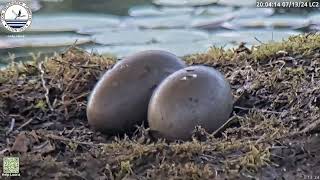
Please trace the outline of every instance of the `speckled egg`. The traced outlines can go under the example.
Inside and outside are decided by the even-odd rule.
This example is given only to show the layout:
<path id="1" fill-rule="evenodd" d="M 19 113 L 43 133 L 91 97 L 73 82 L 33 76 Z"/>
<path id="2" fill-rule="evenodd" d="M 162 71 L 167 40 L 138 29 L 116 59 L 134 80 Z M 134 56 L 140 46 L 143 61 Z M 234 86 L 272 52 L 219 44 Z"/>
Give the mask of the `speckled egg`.
<path id="1" fill-rule="evenodd" d="M 143 121 L 147 121 L 147 111 L 150 98 L 154 90 L 162 80 L 174 72 L 185 67 L 184 62 L 174 55 L 168 52 L 156 50 L 148 50 L 127 57 L 116 64 L 111 70 L 107 71 L 97 83 L 90 96 L 87 108 L 87 116 L 89 124 L 96 130 L 106 133 L 122 133 L 132 129 L 137 125 L 141 125 Z"/>
<path id="2" fill-rule="evenodd" d="M 223 125 L 228 119 L 233 108 L 233 99 L 230 86 L 228 82 L 220 72 L 212 68 L 204 66 L 191 66 L 175 72 L 162 81 L 161 83 L 154 92 L 151 98 L 148 109 L 148 122 L 151 130 L 158 136 L 160 136 L 169 140 L 187 140 L 191 138 L 195 126 L 200 126 L 210 133 L 212 133 Z"/>

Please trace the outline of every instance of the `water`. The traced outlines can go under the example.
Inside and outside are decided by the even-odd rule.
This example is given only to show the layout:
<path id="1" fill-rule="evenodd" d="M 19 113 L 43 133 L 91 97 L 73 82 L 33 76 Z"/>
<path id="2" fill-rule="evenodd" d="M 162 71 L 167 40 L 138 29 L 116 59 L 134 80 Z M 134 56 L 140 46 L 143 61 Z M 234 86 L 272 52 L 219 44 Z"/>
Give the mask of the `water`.
<path id="1" fill-rule="evenodd" d="M 180 56 L 205 51 L 212 46 L 228 48 L 236 47 L 239 43 L 244 42 L 251 46 L 270 41 L 281 41 L 289 36 L 311 31 L 316 31 L 320 29 L 319 15 L 320 16 L 319 8 L 309 9 L 269 9 L 255 8 L 255 1 L 249 0 L 243 1 L 240 5 L 237 1 L 219 2 L 222 4 L 213 4 L 201 6 L 186 6 L 180 7 L 181 2 L 208 4 L 216 1 L 214 0 L 188 1 L 174 1 L 156 0 L 157 6 L 149 0 L 94 0 L 90 1 L 80 0 L 29 0 L 28 2 L 34 12 L 32 24 L 25 32 L 13 34 L 0 27 L 0 66 L 13 60 L 21 60 L 30 59 L 30 53 L 43 56 L 62 51 L 71 45 L 75 44 L 87 50 L 103 54 L 112 54 L 121 57 L 146 49 L 158 49 L 167 50 Z M 5 4 L 8 0 L 0 0 L 0 8 Z M 172 6 L 163 6 L 162 3 L 168 4 Z"/>

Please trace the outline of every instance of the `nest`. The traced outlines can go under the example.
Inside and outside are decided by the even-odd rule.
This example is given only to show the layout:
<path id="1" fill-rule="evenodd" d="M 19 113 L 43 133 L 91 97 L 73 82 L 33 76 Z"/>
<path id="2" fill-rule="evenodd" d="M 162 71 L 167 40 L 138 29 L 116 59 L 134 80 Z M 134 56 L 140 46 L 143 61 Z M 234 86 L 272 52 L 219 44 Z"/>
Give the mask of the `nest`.
<path id="1" fill-rule="evenodd" d="M 153 139 L 148 128 L 139 127 L 128 136 L 107 136 L 91 130 L 87 123 L 86 114 L 86 106 L 88 97 L 99 77 L 114 65 L 116 59 L 87 53 L 77 48 L 73 47 L 63 53 L 44 60 L 34 59 L 26 63 L 12 63 L 6 68 L 0 71 L 0 156 L 20 156 L 20 174 L 25 179 L 147 179 L 204 179 L 273 178 L 296 179 L 316 176 L 320 165 L 320 139 L 318 135 L 320 127 L 320 34 L 307 34 L 294 37 L 280 43 L 263 44 L 250 50 L 243 45 L 231 50 L 213 47 L 206 53 L 191 55 L 183 58 L 190 65 L 199 64 L 213 67 L 224 73 L 231 85 L 235 101 L 232 115 L 227 123 L 213 134 L 209 134 L 199 126 L 195 128 L 192 140 L 187 142 L 166 142 L 162 140 Z"/>

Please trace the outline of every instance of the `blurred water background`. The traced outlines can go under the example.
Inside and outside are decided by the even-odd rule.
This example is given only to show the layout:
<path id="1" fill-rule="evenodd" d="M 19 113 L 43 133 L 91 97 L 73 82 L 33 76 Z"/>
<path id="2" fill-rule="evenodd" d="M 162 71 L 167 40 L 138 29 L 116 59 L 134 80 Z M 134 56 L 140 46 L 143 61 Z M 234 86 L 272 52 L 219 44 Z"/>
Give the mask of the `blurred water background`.
<path id="1" fill-rule="evenodd" d="M 233 48 L 244 42 L 249 47 L 272 41 L 280 41 L 294 35 L 306 32 L 318 31 L 320 27 L 320 8 L 292 8 L 288 9 L 280 8 L 256 8 L 256 0 L 251 0 L 145 0 L 26 0 L 33 13 L 32 25 L 25 32 L 17 33 L 10 33 L 0 25 L 0 66 L 3 66 L 14 59 L 18 61 L 30 58 L 32 56 L 46 56 L 53 53 L 62 51 L 74 43 L 90 52 L 115 55 L 119 57 L 123 57 L 138 51 L 150 49 L 156 49 L 167 50 L 180 56 L 206 51 L 209 47 L 216 46 L 224 48 Z M 0 10 L 4 7 L 8 0 L 0 0 Z"/>

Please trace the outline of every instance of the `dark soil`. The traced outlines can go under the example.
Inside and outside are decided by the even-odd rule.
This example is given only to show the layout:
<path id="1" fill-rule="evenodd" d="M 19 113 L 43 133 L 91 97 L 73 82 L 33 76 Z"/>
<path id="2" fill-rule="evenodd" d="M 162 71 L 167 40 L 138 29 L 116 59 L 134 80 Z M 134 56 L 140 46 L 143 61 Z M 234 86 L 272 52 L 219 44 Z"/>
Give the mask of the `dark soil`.
<path id="1" fill-rule="evenodd" d="M 43 61 L 36 59 L 27 63 L 14 63 L 0 71 L 0 156 L 18 156 L 20 160 L 20 179 L 153 179 L 315 179 L 320 178 L 320 105 L 320 34 L 309 34 L 290 38 L 286 42 L 266 44 L 251 49 L 241 46 L 234 50 L 225 50 L 213 47 L 209 52 L 185 57 L 186 62 L 190 64 L 202 64 L 216 68 L 225 74 L 231 84 L 235 101 L 234 110 L 227 124 L 213 134 L 209 134 L 199 127 L 195 128 L 193 139 L 187 142 L 168 142 L 154 139 L 148 128 L 140 127 L 129 135 L 116 137 L 101 134 L 90 129 L 86 119 L 86 104 L 90 92 L 101 75 L 115 63 L 117 59 L 88 54 L 77 48 L 72 47 L 66 52 Z"/>

